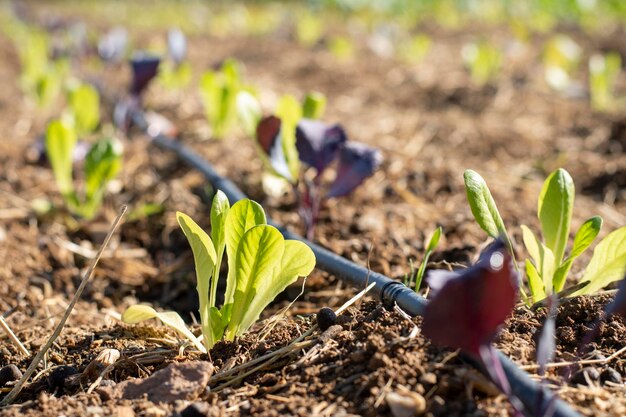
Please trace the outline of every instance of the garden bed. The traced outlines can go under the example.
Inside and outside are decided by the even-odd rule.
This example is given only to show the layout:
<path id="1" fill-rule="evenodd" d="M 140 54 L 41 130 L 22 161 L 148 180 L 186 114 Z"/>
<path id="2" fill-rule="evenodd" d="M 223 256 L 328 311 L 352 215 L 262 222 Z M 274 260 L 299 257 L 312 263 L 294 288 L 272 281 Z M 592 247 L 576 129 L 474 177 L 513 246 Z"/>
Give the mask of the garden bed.
<path id="1" fill-rule="evenodd" d="M 276 323 L 260 322 L 252 332 L 235 342 L 220 342 L 207 356 L 181 349 L 176 333 L 154 325 L 129 326 L 118 321 L 122 310 L 138 301 L 177 311 L 186 319 L 197 312 L 193 259 L 173 213 L 182 209 L 206 228 L 212 191 L 205 179 L 171 154 L 152 146 L 143 134 L 133 129 L 125 141 L 124 165 L 115 185 L 119 192 L 108 197 L 99 216 L 89 224 L 78 224 L 60 210 L 38 218 L 30 208 L 30 202 L 43 196 L 62 206 L 51 170 L 33 162 L 32 145 L 51 115 L 39 112 L 21 98 L 17 82 L 20 66 L 10 40 L 0 34 L 0 138 L 0 311 L 31 353 L 44 344 L 73 295 L 88 264 L 122 203 L 133 209 L 147 203 L 161 203 L 163 212 L 149 217 L 128 218 L 105 254 L 63 333 L 49 353 L 44 368 L 13 405 L 2 410 L 0 415 L 76 415 L 163 416 L 187 410 L 185 415 L 390 415 L 393 404 L 430 416 L 507 415 L 513 412 L 505 396 L 454 351 L 432 345 L 419 331 L 421 318 L 410 320 L 365 297 L 338 317 L 338 326 L 306 336 L 305 345 L 243 379 L 210 380 L 210 390 L 177 401 L 117 398 L 104 388 L 134 378 L 145 378 L 173 363 L 212 362 L 215 375 L 287 345 L 315 325 L 314 315 L 322 306 L 337 308 L 359 291 L 316 269 L 304 284 L 304 293 L 282 314 L 284 308 L 301 293 L 302 281 L 288 288 L 262 317 L 268 319 L 281 312 Z M 260 89 L 260 96 L 271 102 L 282 93 L 302 94 L 313 89 L 328 96 L 327 120 L 341 122 L 351 138 L 379 147 L 385 158 L 380 170 L 350 197 L 330 201 L 323 210 L 314 240 L 341 256 L 400 281 L 410 270 L 410 260 L 422 260 L 424 238 L 437 226 L 443 227 L 445 237 L 431 259 L 431 268 L 470 265 L 484 246 L 485 235 L 472 218 L 463 187 L 463 169 L 474 168 L 487 179 L 506 224 L 536 226 L 536 198 L 546 174 L 563 165 L 574 177 L 578 193 L 574 209 L 573 230 L 592 214 L 601 214 L 605 221 L 602 236 L 626 223 L 626 141 L 621 117 L 591 112 L 587 101 L 559 97 L 536 80 L 538 47 L 525 49 L 502 74 L 496 87 L 475 87 L 455 55 L 473 33 L 433 30 L 438 46 L 419 67 L 377 56 L 366 50 L 347 62 L 338 62 L 320 48 L 304 49 L 283 36 L 218 38 L 200 34 L 190 37 L 189 58 L 196 73 L 231 56 L 246 64 L 246 77 Z M 293 197 L 271 198 L 264 194 L 261 182 L 263 167 L 251 140 L 239 135 L 213 142 L 196 92 L 173 93 L 154 85 L 146 98 L 146 106 L 166 114 L 180 130 L 180 141 L 208 160 L 264 207 L 274 220 L 303 235 Z M 626 407 L 622 378 L 626 377 L 626 361 L 619 355 L 608 362 L 584 364 L 588 377 L 567 382 L 552 368 L 546 382 L 568 404 L 583 415 L 625 415 Z M 558 360 L 575 360 L 576 348 L 612 296 L 603 294 L 569 300 L 561 306 L 556 324 Z M 535 340 L 547 312 L 518 306 L 495 345 L 521 367 L 535 365 Z M 120 350 L 122 358 L 93 392 L 87 393 L 89 383 L 63 388 L 54 379 L 63 365 L 81 372 L 105 348 Z M 590 359 L 604 359 L 626 347 L 626 321 L 615 316 L 603 324 Z M 14 364 L 23 372 L 30 362 L 4 337 L 0 350 L 0 365 Z M 121 94 L 128 74 L 122 66 L 105 75 L 113 94 Z M 147 44 L 163 34 L 136 30 L 137 43 Z M 601 41 L 572 29 L 572 35 L 588 46 Z M 591 254 L 584 254 L 572 269 L 575 278 Z M 494 27 L 487 35 L 496 39 L 502 30 Z M 521 243 L 517 226 L 512 236 Z"/>

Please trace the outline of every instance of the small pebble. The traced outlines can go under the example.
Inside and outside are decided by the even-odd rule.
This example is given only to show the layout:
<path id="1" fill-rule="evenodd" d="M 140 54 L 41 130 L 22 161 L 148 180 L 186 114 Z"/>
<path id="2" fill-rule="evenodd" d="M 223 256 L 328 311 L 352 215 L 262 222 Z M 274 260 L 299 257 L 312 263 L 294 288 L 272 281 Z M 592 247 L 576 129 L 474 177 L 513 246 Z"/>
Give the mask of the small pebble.
<path id="1" fill-rule="evenodd" d="M 210 416 L 208 404 L 204 403 L 197 402 L 191 404 L 184 409 L 180 412 L 181 417 L 206 417 Z"/>
<path id="2" fill-rule="evenodd" d="M 19 380 L 22 376 L 21 372 L 17 366 L 13 364 L 4 366 L 0 370 L 0 387 L 4 387 L 7 383 Z"/>
<path id="3" fill-rule="evenodd" d="M 597 381 L 600 377 L 600 373 L 596 368 L 590 367 L 586 367 L 573 374 L 571 381 L 574 384 L 584 385 L 588 385 L 587 380 L 593 381 Z M 586 373 L 587 379 L 585 376 Z"/>
<path id="4" fill-rule="evenodd" d="M 621 384 L 623 380 L 621 374 L 616 370 L 613 368 L 609 367 L 607 368 L 601 372 L 600 376 L 600 380 L 603 384 L 607 382 L 609 382 L 617 384 Z"/>
<path id="5" fill-rule="evenodd" d="M 319 327 L 322 331 L 326 331 L 330 327 L 336 323 L 337 318 L 335 313 L 332 309 L 327 307 L 323 307 L 318 311 L 317 316 L 317 323 Z"/>
<path id="6" fill-rule="evenodd" d="M 65 388 L 65 381 L 69 376 L 77 374 L 78 372 L 75 367 L 64 365 L 56 368 L 48 375 L 47 380 L 48 384 L 52 390 L 61 389 Z"/>

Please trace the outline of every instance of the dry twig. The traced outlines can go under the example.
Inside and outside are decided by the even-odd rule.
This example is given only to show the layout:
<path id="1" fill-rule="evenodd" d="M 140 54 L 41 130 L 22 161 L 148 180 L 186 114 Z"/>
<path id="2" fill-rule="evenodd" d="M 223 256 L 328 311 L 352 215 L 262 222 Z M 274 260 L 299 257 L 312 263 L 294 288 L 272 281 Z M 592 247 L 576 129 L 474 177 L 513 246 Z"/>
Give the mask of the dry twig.
<path id="1" fill-rule="evenodd" d="M 0 406 L 5 406 L 13 402 L 17 397 L 28 379 L 35 371 L 39 363 L 44 357 L 47 352 L 60 334 L 73 309 L 78 301 L 86 285 L 93 275 L 96 266 L 104 250 L 105 249 L 127 210 L 127 206 L 122 206 L 122 209 L 111 226 L 109 231 L 96 256 L 93 260 L 90 266 L 84 275 L 82 280 L 76 292 L 65 313 L 55 329 L 52 335 L 37 354 L 19 381 L 4 399 L 0 402 Z"/>

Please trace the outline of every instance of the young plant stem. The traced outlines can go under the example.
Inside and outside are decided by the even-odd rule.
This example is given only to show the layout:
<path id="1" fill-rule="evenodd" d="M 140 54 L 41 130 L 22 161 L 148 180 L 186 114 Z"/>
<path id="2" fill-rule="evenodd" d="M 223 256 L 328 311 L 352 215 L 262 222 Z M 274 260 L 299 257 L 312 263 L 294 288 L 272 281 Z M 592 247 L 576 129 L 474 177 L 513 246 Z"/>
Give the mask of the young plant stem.
<path id="1" fill-rule="evenodd" d="M 26 382 L 36 370 L 40 362 L 63 330 L 63 328 L 86 286 L 89 281 L 92 277 L 96 266 L 99 261 L 102 254 L 120 223 L 127 210 L 127 206 L 123 205 L 118 215 L 111 226 L 108 233 L 96 255 L 88 269 L 85 273 L 81 282 L 63 316 L 59 322 L 52 335 L 37 354 L 32 361 L 22 377 L 14 387 L 0 403 L 0 406 L 5 406 L 11 404 L 18 396 Z"/>

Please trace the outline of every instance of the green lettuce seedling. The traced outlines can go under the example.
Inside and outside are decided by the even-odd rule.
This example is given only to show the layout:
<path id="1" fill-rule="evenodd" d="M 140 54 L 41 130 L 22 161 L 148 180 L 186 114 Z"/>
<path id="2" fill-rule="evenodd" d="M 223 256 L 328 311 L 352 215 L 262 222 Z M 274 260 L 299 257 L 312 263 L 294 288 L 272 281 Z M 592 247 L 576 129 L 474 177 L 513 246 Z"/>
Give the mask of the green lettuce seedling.
<path id="1" fill-rule="evenodd" d="M 211 213 L 211 237 L 188 216 L 178 211 L 177 220 L 191 246 L 195 261 L 202 337 L 202 351 L 210 350 L 220 339 L 232 340 L 246 332 L 259 317 L 264 308 L 281 292 L 299 277 L 308 275 L 315 267 L 315 257 L 311 249 L 300 241 L 286 240 L 276 228 L 266 224 L 265 214 L 260 204 L 247 199 L 239 201 L 231 207 L 224 193 L 219 190 L 214 198 Z M 155 317 L 159 318 L 152 309 L 137 305 L 128 308 L 122 316 L 123 322 L 134 323 Z M 228 269 L 224 302 L 221 308 L 217 309 L 217 284 L 224 251 L 227 255 Z M 176 312 L 166 312 L 164 324 L 173 328 L 197 345 L 197 339 L 192 336 Z"/>
<path id="2" fill-rule="evenodd" d="M 422 262 L 415 275 L 415 286 L 414 288 L 416 292 L 419 291 L 422 282 L 425 274 L 428 261 L 432 253 L 437 248 L 442 232 L 442 228 L 437 226 L 437 229 L 433 232 L 428 240 L 425 251 L 424 258 Z M 408 284 L 409 288 L 411 285 L 411 281 Z"/>
<path id="3" fill-rule="evenodd" d="M 499 49 L 485 41 L 468 44 L 463 47 L 462 52 L 462 57 L 465 64 L 469 69 L 474 82 L 481 86 L 493 81 L 498 75 L 502 62 L 502 54 Z"/>
<path id="4" fill-rule="evenodd" d="M 72 86 L 68 89 L 68 103 L 70 111 L 69 117 L 72 117 L 76 130 L 79 135 L 88 134 L 96 130 L 100 122 L 100 107 L 99 103 L 100 99 L 97 89 L 89 84 L 79 83 Z"/>
<path id="5" fill-rule="evenodd" d="M 621 58 L 619 54 L 615 52 L 611 52 L 605 55 L 596 54 L 591 57 L 589 61 L 589 87 L 591 98 L 591 104 L 594 109 L 600 111 L 608 111 L 614 108 L 616 100 L 613 93 L 616 81 L 621 69 Z"/>
<path id="6" fill-rule="evenodd" d="M 231 58 L 224 62 L 219 70 L 205 72 L 200 81 L 200 91 L 207 119 L 212 128 L 214 138 L 221 139 L 230 133 L 237 120 L 238 115 L 242 119 L 246 133 L 253 132 L 252 125 L 255 120 L 256 114 L 260 112 L 260 107 L 256 101 L 253 90 L 242 82 L 240 64 Z"/>
<path id="7" fill-rule="evenodd" d="M 11 20 L 5 22 L 2 28 L 12 39 L 19 57 L 21 67 L 20 82 L 21 88 L 29 97 L 33 98 L 37 105 L 42 108 L 49 106 L 58 97 L 62 90 L 63 84 L 69 70 L 69 62 L 65 59 L 52 60 L 49 56 L 51 40 L 45 32 L 33 27 L 15 21 Z"/>
<path id="8" fill-rule="evenodd" d="M 525 269 L 532 300 L 537 302 L 556 292 L 563 290 L 567 276 L 575 259 L 581 255 L 593 242 L 599 233 L 602 225 L 602 218 L 595 215 L 583 223 L 575 235 L 573 245 L 566 257 L 566 249 L 569 236 L 575 193 L 573 180 L 566 170 L 558 169 L 549 175 L 544 183 L 538 199 L 538 216 L 541 227 L 542 241 L 525 225 L 521 225 L 523 241 L 530 258 L 525 260 Z M 573 295 L 580 295 L 592 293 L 621 278 L 626 270 L 626 227 L 622 227 L 609 234 L 596 247 L 591 260 L 579 282 L 588 284 L 576 291 Z M 501 217 L 485 182 L 480 175 L 471 170 L 467 170 L 464 175 L 468 200 L 477 223 L 492 237 L 504 236 L 512 251 L 512 246 Z"/>
<path id="9" fill-rule="evenodd" d="M 63 197 L 69 211 L 83 218 L 90 219 L 96 215 L 102 203 L 107 184 L 118 174 L 121 168 L 122 147 L 120 142 L 111 138 L 102 139 L 92 145 L 85 158 L 84 167 L 85 171 L 84 178 L 84 185 L 79 193 L 75 188 L 73 182 L 73 156 L 77 141 L 77 134 L 72 119 L 64 119 L 52 121 L 48 126 L 45 139 L 45 149 L 52 168 L 57 185 Z"/>
<path id="10" fill-rule="evenodd" d="M 582 50 L 578 44 L 572 39 L 566 35 L 559 34 L 548 41 L 544 49 L 543 56 L 543 64 L 545 68 L 545 78 L 550 87 L 558 91 L 563 91 L 571 85 L 571 78 L 577 68 L 581 58 Z"/>

